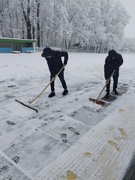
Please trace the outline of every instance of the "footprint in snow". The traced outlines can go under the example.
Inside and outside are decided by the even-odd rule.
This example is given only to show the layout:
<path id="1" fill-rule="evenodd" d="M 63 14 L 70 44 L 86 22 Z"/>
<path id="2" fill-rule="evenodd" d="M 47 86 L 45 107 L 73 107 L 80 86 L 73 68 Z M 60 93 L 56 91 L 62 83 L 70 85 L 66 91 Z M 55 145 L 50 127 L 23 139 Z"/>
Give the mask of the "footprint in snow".
<path id="1" fill-rule="evenodd" d="M 16 125 L 16 123 L 10 121 L 6 121 L 7 124 L 12 125 Z"/>
<path id="2" fill-rule="evenodd" d="M 9 169 L 10 168 L 6 165 L 7 166 L 4 166 L 0 168 L 0 172 L 4 172 L 4 173 L 8 171 Z"/>
<path id="3" fill-rule="evenodd" d="M 9 85 L 8 88 L 16 87 L 15 86 L 15 85 Z"/>
<path id="4" fill-rule="evenodd" d="M 64 143 L 67 143 L 69 141 L 65 138 L 67 138 L 67 134 L 63 133 L 62 135 L 61 133 L 61 138 Z"/>
<path id="5" fill-rule="evenodd" d="M 8 175 L 10 176 L 4 177 L 4 179 L 2 180 L 12 180 L 12 176 Z"/>
<path id="6" fill-rule="evenodd" d="M 74 111 L 71 115 L 71 117 L 75 117 L 73 116 L 77 115 L 77 111 Z"/>
<path id="7" fill-rule="evenodd" d="M 11 159 L 17 164 L 18 163 L 20 158 L 17 156 L 16 156 Z"/>
<path id="8" fill-rule="evenodd" d="M 80 135 L 80 133 L 75 130 L 76 129 L 72 127 L 68 127 L 68 129 L 76 135 Z"/>
<path id="9" fill-rule="evenodd" d="M 61 118 L 60 121 L 64 121 L 66 120 Z"/>

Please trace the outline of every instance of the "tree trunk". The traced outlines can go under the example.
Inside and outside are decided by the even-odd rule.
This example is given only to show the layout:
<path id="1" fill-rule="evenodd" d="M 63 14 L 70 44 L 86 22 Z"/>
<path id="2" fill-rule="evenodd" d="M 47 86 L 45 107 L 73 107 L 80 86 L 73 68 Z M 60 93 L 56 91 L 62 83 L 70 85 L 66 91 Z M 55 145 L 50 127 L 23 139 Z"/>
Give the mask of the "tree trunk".
<path id="1" fill-rule="evenodd" d="M 27 34 L 27 39 L 32 39 L 32 33 L 31 32 L 32 28 L 30 18 L 30 0 L 26 0 L 28 1 L 28 5 L 26 11 L 27 9 L 27 14 L 26 12 L 23 7 L 23 13 L 26 24 Z"/>
<path id="2" fill-rule="evenodd" d="M 37 4 L 37 46 L 40 47 L 40 37 L 41 39 L 40 34 L 40 16 L 39 18 L 40 14 L 40 0 L 36 0 Z"/>

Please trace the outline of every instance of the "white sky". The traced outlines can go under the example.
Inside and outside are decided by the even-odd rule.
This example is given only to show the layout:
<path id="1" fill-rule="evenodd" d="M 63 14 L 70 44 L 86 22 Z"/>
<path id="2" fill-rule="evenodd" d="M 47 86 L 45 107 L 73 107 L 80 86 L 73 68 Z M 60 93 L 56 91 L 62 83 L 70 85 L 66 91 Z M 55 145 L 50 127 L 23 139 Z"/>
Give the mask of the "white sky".
<path id="1" fill-rule="evenodd" d="M 134 37 L 135 39 L 135 30 L 134 32 L 135 26 L 135 8 L 134 10 L 135 6 L 135 0 L 118 0 L 121 1 L 121 2 L 124 6 L 128 13 L 131 17 L 130 21 L 129 19 L 129 23 L 125 28 L 125 37 Z"/>

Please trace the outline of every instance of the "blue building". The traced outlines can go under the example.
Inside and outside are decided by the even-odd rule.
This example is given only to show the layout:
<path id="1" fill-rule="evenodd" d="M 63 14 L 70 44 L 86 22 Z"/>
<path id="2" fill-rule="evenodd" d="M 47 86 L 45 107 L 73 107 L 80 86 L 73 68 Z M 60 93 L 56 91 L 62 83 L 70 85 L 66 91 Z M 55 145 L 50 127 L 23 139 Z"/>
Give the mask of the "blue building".
<path id="1" fill-rule="evenodd" d="M 11 53 L 15 52 L 26 53 L 35 52 L 35 46 L 36 40 L 34 39 L 24 39 L 10 38 L 6 38 L 0 37 L 0 53 Z"/>

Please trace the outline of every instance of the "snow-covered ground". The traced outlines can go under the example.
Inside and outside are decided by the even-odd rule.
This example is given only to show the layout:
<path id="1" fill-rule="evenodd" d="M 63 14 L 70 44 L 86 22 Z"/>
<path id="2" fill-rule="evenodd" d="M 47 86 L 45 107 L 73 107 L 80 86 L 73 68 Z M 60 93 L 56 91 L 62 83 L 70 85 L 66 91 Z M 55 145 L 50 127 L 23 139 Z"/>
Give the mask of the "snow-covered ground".
<path id="1" fill-rule="evenodd" d="M 41 57 L 41 53 L 34 53 L 32 54 L 0 54 L 0 143 L 0 180 L 24 180 L 31 179 L 58 180 L 62 179 L 73 180 L 83 180 L 99 179 L 116 179 L 122 178 L 135 150 L 135 141 L 133 132 L 135 121 L 130 121 L 135 112 L 135 59 L 135 54 L 123 54 L 124 63 L 120 69 L 119 85 L 118 90 L 120 95 L 117 97 L 112 94 L 112 102 L 106 102 L 107 106 L 102 107 L 89 101 L 89 97 L 96 98 L 100 92 L 105 83 L 104 76 L 104 62 L 107 54 L 71 53 L 69 53 L 69 60 L 65 70 L 65 79 L 67 83 L 69 91 L 68 95 L 64 97 L 62 95 L 63 90 L 58 77 L 55 82 L 56 96 L 50 99 L 48 95 L 50 92 L 50 87 L 47 88 L 43 94 L 30 105 L 38 110 L 38 113 L 16 102 L 15 98 L 26 104 L 34 99 L 45 87 L 49 82 L 50 74 L 45 59 Z M 117 166 L 113 168 L 113 178 L 111 174 L 103 174 L 103 169 L 109 166 L 102 160 L 108 158 L 105 162 L 111 163 L 114 156 L 118 156 L 119 162 L 121 157 L 125 157 L 125 164 L 119 163 L 119 176 L 117 173 Z M 83 158 L 79 159 L 78 156 L 81 152 L 83 148 L 87 149 L 86 144 L 91 146 L 92 154 L 87 150 L 84 155 L 87 159 L 87 163 L 83 164 Z M 120 144 L 118 144 L 123 142 L 131 148 L 127 150 L 123 148 L 123 154 L 118 154 L 121 150 Z M 103 157 L 106 147 L 113 148 L 113 152 L 109 151 L 114 155 L 111 159 L 110 153 Z M 115 140 L 107 140 L 108 144 L 106 146 L 106 140 L 108 133 L 110 136 L 115 134 Z M 86 164 L 87 170 L 81 174 L 81 171 Z M 102 159 L 98 165 L 99 153 Z M 125 123 L 130 120 L 126 130 Z M 118 132 L 115 132 L 117 125 L 119 125 Z M 73 172 L 69 167 L 72 168 L 77 165 Z M 98 172 L 94 172 L 93 168 L 97 168 Z M 91 175 L 93 171 L 97 176 Z M 95 167 L 92 165 L 96 162 Z M 102 96 L 106 93 L 104 91 Z M 57 167 L 57 173 L 55 170 Z M 88 167 L 90 168 L 88 172 Z"/>

